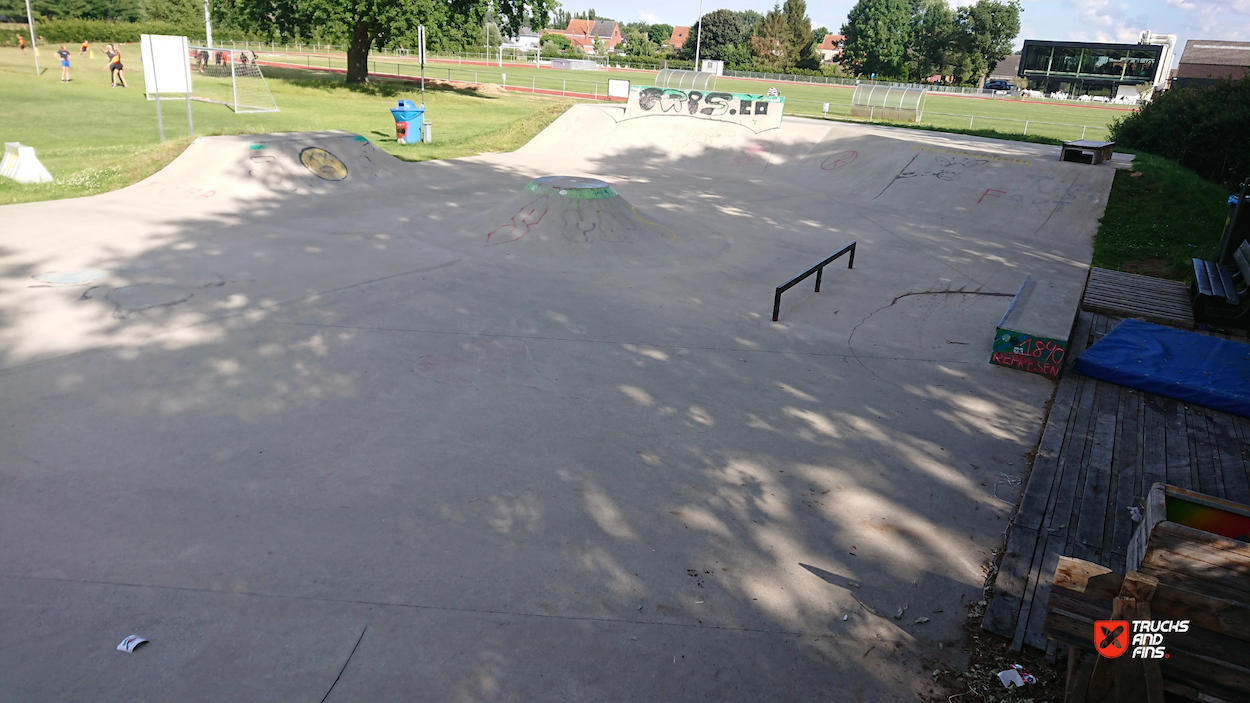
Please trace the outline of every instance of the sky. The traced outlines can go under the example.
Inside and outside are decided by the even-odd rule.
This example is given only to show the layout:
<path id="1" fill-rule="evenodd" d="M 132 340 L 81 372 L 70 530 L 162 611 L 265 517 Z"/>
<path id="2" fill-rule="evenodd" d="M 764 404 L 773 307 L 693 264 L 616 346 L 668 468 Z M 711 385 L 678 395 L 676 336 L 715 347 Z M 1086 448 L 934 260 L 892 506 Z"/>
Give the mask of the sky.
<path id="1" fill-rule="evenodd" d="M 1022 28 L 1015 45 L 1018 50 L 1024 39 L 1088 41 L 1135 43 L 1141 31 L 1148 29 L 1156 33 L 1177 35 L 1177 55 L 1181 53 L 1187 39 L 1250 41 L 1250 0 L 1071 0 L 1023 0 Z M 676 25 L 690 25 L 696 21 L 700 5 L 698 0 L 562 0 L 566 10 L 578 13 L 593 7 L 597 13 L 622 22 L 643 21 Z M 855 0 L 808 0 L 807 7 L 814 27 L 824 26 L 837 34 Z M 773 0 L 703 0 L 703 13 L 723 8 L 737 11 L 751 9 L 764 13 L 773 7 Z M 972 0 L 947 0 L 951 5 L 970 4 Z M 584 7 L 573 5 L 578 2 L 587 3 Z"/>

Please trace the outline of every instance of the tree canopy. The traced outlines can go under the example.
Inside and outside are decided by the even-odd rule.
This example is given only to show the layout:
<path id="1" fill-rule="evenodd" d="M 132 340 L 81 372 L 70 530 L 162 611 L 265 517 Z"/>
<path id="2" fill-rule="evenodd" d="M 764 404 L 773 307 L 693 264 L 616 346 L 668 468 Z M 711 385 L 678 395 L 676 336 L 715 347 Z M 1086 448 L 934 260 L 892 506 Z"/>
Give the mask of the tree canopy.
<path id="1" fill-rule="evenodd" d="M 665 44 L 671 37 L 674 27 L 667 24 L 651 24 L 646 31 L 648 38 L 658 46 Z"/>
<path id="2" fill-rule="evenodd" d="M 952 11 L 943 0 L 859 0 L 848 14 L 848 22 L 840 29 L 846 40 L 842 62 L 858 74 L 923 81 L 933 75 L 948 76 L 959 83 L 978 82 L 1010 53 L 1012 42 L 1019 33 L 1021 5 L 1018 0 L 978 0 L 974 4 Z"/>
<path id="3" fill-rule="evenodd" d="M 688 37 L 681 48 L 680 56 L 684 59 L 693 60 L 698 49 L 700 58 L 725 60 L 722 57 L 724 50 L 738 43 L 742 37 L 742 30 L 735 13 L 725 8 L 704 15 L 690 30 Z M 702 29 L 700 37 L 700 25 Z"/>
<path id="4" fill-rule="evenodd" d="M 523 26 L 542 27 L 553 5 L 552 0 L 494 0 L 488 3 L 471 0 L 287 0 L 232 0 L 241 21 L 247 28 L 284 37 L 311 36 L 314 32 L 329 33 L 345 37 L 348 48 L 347 82 L 360 83 L 367 79 L 367 61 L 370 48 L 390 45 L 401 40 L 413 47 L 417 25 L 427 26 L 427 40 L 433 49 L 443 44 L 476 44 L 470 37 L 483 37 L 484 20 L 489 14 L 505 33 L 513 35 Z"/>

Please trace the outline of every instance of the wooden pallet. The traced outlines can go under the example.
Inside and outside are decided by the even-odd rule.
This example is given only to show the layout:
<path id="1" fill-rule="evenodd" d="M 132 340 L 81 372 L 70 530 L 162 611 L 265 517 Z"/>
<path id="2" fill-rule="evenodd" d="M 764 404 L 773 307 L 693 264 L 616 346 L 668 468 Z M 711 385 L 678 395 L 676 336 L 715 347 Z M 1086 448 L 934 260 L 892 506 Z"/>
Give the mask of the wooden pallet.
<path id="1" fill-rule="evenodd" d="M 1092 267 L 1090 271 L 1081 307 L 1092 312 L 1115 317 L 1141 319 L 1151 323 L 1193 330 L 1195 324 L 1192 304 L 1187 288 L 1180 282 Z"/>
<path id="2" fill-rule="evenodd" d="M 1250 502 L 1250 420 L 1068 372 L 1061 378 L 1020 504 L 1009 529 L 1006 548 L 996 577 L 995 594 L 988 606 L 982 628 L 1012 640 L 1013 647 L 1053 648 L 1042 635 L 1051 580 L 1060 556 L 1072 556 L 1124 573 L 1128 546 L 1134 530 L 1129 507 L 1142 507 L 1153 483 L 1166 483 L 1241 503 Z M 1081 311 L 1072 335 L 1069 359 L 1074 359 L 1086 346 L 1111 329 L 1120 320 Z"/>

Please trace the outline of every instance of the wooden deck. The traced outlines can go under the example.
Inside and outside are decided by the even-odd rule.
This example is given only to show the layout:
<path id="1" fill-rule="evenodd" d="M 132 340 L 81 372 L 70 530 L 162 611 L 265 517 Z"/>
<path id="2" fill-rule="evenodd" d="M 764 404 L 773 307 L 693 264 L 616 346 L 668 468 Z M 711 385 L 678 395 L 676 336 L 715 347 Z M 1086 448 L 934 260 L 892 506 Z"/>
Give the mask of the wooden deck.
<path id="1" fill-rule="evenodd" d="M 1025 644 L 1044 650 L 1049 646 L 1042 633 L 1051 581 L 1060 556 L 1071 556 L 1124 572 L 1127 546 L 1135 526 L 1129 508 L 1142 506 L 1153 482 L 1163 482 L 1242 503 L 1250 503 L 1250 420 L 1075 374 L 1068 369 L 1061 379 L 1019 507 L 1009 529 L 1006 550 L 998 570 L 994 593 L 983 621 L 984 630 L 1012 639 L 1013 649 Z M 1069 362 L 1121 320 L 1083 310 L 1078 317 L 1067 354 Z"/>
<path id="2" fill-rule="evenodd" d="M 1114 317 L 1138 318 L 1152 323 L 1192 330 L 1195 325 L 1192 305 L 1186 286 L 1180 282 L 1092 267 L 1090 271 L 1081 307 L 1086 310 Z"/>

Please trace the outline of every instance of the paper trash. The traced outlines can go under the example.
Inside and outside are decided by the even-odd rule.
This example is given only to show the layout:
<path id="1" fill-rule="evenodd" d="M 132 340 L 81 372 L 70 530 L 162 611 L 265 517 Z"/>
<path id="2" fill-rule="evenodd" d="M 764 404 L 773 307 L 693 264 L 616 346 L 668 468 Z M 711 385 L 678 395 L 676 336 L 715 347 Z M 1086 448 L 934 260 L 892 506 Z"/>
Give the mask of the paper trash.
<path id="1" fill-rule="evenodd" d="M 998 677 L 1005 687 L 1009 688 L 1013 687 L 1023 687 L 1025 683 L 1016 669 L 1009 669 L 998 673 Z"/>
<path id="2" fill-rule="evenodd" d="M 117 650 L 133 653 L 134 649 L 143 643 L 147 642 L 147 640 L 137 635 L 132 634 L 126 638 L 117 646 Z"/>

